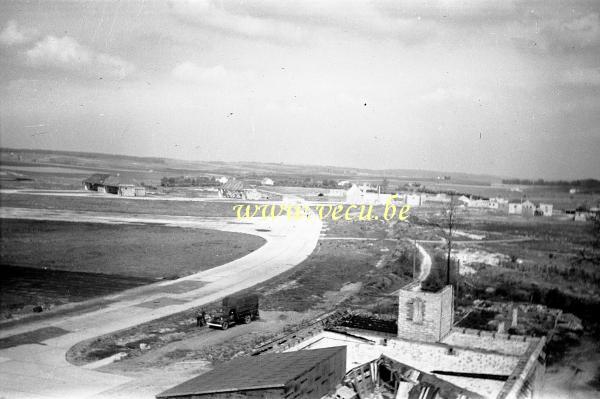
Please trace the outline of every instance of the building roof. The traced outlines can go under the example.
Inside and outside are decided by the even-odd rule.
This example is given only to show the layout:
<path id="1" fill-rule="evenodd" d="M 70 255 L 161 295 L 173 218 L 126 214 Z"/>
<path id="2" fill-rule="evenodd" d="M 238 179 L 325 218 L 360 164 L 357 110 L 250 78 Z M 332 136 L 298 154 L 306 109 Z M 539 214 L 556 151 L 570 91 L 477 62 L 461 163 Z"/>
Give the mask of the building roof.
<path id="1" fill-rule="evenodd" d="M 283 388 L 287 383 L 311 369 L 318 363 L 329 358 L 338 352 L 347 350 L 345 346 L 339 346 L 322 349 L 306 350 L 282 353 L 269 353 L 257 356 L 243 357 L 229 361 L 206 373 L 189 380 L 157 395 L 156 398 L 165 398 L 223 392 L 232 392 L 248 390 L 271 388 Z"/>
<path id="2" fill-rule="evenodd" d="M 223 184 L 222 189 L 232 191 L 240 191 L 245 189 L 246 188 L 243 182 L 238 180 L 230 180 Z"/>
<path id="3" fill-rule="evenodd" d="M 94 174 L 84 180 L 85 183 L 92 184 L 107 186 L 132 185 L 138 185 L 136 181 L 132 179 L 106 174 Z"/>
<path id="4" fill-rule="evenodd" d="M 110 175 L 108 174 L 92 174 L 92 175 L 84 180 L 85 183 L 94 184 L 103 184 L 106 179 L 110 177 Z"/>

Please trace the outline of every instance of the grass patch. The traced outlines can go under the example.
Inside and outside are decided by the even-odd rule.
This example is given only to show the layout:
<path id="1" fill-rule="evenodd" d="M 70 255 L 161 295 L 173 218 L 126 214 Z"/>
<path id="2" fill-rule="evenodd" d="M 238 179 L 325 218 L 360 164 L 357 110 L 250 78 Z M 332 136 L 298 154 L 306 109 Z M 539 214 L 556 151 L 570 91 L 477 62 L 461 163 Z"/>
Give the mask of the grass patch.
<path id="1" fill-rule="evenodd" d="M 214 201 L 183 201 L 127 199 L 115 196 L 111 197 L 78 197 L 43 195 L 17 194 L 0 194 L 0 201 L 3 207 L 12 207 L 46 209 L 56 209 L 74 211 L 113 212 L 131 214 L 139 213 L 161 215 L 190 216 L 222 216 L 235 217 L 233 210 L 234 203 Z"/>
<path id="2" fill-rule="evenodd" d="M 264 239 L 251 235 L 220 231 L 151 225 L 117 225 L 47 221 L 2 219 L 0 223 L 1 243 L 0 261 L 4 264 L 16 266 L 69 271 L 98 273 L 147 278 L 162 278 L 174 275 L 183 276 L 226 263 L 249 253 L 264 244 Z"/>

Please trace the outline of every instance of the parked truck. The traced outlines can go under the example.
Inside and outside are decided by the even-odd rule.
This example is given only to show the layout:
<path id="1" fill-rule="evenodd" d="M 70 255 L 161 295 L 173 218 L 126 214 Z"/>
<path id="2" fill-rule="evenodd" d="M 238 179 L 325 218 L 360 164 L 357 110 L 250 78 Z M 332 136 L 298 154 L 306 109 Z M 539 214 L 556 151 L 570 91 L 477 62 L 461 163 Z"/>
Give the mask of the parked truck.
<path id="1" fill-rule="evenodd" d="M 212 315 L 207 323 L 209 327 L 218 328 L 225 330 L 230 326 L 235 324 L 242 323 L 248 324 L 259 316 L 259 312 L 258 308 L 259 304 L 259 299 L 257 294 L 246 294 L 242 295 L 234 295 L 223 298 L 221 311 L 217 315 Z"/>

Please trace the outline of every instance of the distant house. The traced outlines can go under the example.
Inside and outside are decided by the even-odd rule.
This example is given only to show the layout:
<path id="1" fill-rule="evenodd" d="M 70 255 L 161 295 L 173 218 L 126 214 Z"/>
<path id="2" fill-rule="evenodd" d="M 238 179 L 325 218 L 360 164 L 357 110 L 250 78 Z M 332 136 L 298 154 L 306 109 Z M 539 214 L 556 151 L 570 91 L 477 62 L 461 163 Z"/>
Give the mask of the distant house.
<path id="1" fill-rule="evenodd" d="M 462 203 L 462 204 L 466 206 L 470 203 L 471 199 L 463 195 L 462 194 L 459 198 L 458 196 L 458 201 Z"/>
<path id="2" fill-rule="evenodd" d="M 361 203 L 362 199 L 362 191 L 357 185 L 353 184 L 346 192 L 346 203 L 355 204 Z"/>
<path id="3" fill-rule="evenodd" d="M 217 182 L 221 184 L 223 184 L 227 183 L 229 179 L 227 178 L 229 177 L 223 176 L 221 177 L 216 179 Z"/>
<path id="4" fill-rule="evenodd" d="M 447 203 L 452 202 L 450 198 L 447 194 L 443 193 L 437 193 L 439 194 L 431 195 L 427 195 L 425 200 L 428 202 L 443 203 Z"/>
<path id="5" fill-rule="evenodd" d="M 571 188 L 569 191 L 570 194 L 575 194 L 579 191 L 575 188 Z"/>
<path id="6" fill-rule="evenodd" d="M 107 174 L 93 174 L 82 182 L 83 188 L 84 190 L 95 191 L 102 193 L 113 194 L 121 196 L 133 197 L 136 196 L 146 196 L 145 188 L 137 183 L 132 179 L 127 179 L 119 176 L 115 176 Z"/>
<path id="7" fill-rule="evenodd" d="M 358 187 L 364 192 L 377 192 L 378 188 L 376 187 L 374 187 L 368 184 L 364 184 Z"/>
<path id="8" fill-rule="evenodd" d="M 515 202 L 511 201 L 508 205 L 508 214 L 510 214 L 521 215 L 523 210 L 521 201 Z"/>
<path id="9" fill-rule="evenodd" d="M 475 208 L 489 208 L 490 206 L 490 202 L 489 200 L 481 199 L 472 199 L 474 200 L 470 200 L 468 204 L 468 207 Z"/>
<path id="10" fill-rule="evenodd" d="M 329 189 L 326 195 L 332 197 L 344 197 L 346 194 L 346 190 L 340 189 Z"/>
<path id="11" fill-rule="evenodd" d="M 528 200 L 527 200 L 522 203 L 522 215 L 525 216 L 534 216 L 536 209 L 536 207 L 534 203 Z"/>
<path id="12" fill-rule="evenodd" d="M 548 204 L 540 203 L 537 209 L 537 213 L 542 216 L 552 216 L 553 212 L 553 206 L 552 204 Z"/>
<path id="13" fill-rule="evenodd" d="M 576 210 L 574 214 L 573 220 L 576 221 L 581 222 L 585 222 L 589 220 L 591 218 L 592 214 L 588 211 L 580 210 Z"/>
<path id="14" fill-rule="evenodd" d="M 408 193 L 403 196 L 403 200 L 406 205 L 415 206 L 422 206 L 425 201 L 425 195 L 421 194 L 413 193 Z"/>
<path id="15" fill-rule="evenodd" d="M 348 186 L 350 186 L 350 181 L 346 180 L 344 180 L 337 183 L 337 185 L 341 187 Z"/>
<path id="16" fill-rule="evenodd" d="M 266 177 L 261 180 L 261 185 L 266 186 L 272 186 L 274 185 L 274 181 L 271 179 Z"/>
<path id="17" fill-rule="evenodd" d="M 393 197 L 389 194 L 382 194 L 378 192 L 373 192 L 367 191 L 367 187 L 370 187 L 364 185 L 360 187 L 354 184 L 346 191 L 346 203 L 351 204 L 360 204 L 379 205 L 383 205 Z"/>
<path id="18" fill-rule="evenodd" d="M 85 190 L 94 191 L 98 191 L 99 187 L 103 187 L 104 183 L 104 181 L 111 175 L 107 174 L 92 174 L 91 176 L 87 178 L 82 182 L 84 191 Z"/>
<path id="19" fill-rule="evenodd" d="M 222 185 L 219 189 L 219 196 L 225 198 L 246 199 L 246 195 L 245 191 L 247 188 L 243 182 L 235 179 L 229 181 Z"/>
<path id="20" fill-rule="evenodd" d="M 233 179 L 224 184 L 218 189 L 218 193 L 220 197 L 225 198 L 235 199 L 252 200 L 258 200 L 266 198 L 261 192 L 252 187 L 249 187 L 241 181 Z"/>

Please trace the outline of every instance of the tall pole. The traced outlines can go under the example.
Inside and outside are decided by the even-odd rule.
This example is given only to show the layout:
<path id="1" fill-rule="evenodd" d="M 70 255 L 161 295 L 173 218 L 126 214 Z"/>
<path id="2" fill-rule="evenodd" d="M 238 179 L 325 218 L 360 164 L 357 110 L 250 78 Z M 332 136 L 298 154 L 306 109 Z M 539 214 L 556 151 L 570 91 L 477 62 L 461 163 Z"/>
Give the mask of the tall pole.
<path id="1" fill-rule="evenodd" d="M 454 207 L 454 197 L 451 197 L 451 201 L 449 210 L 448 221 L 448 236 L 447 243 L 448 247 L 447 262 L 446 285 L 450 285 L 450 278 L 451 260 L 452 238 L 453 217 Z"/>
<path id="2" fill-rule="evenodd" d="M 416 238 L 414 243 L 415 245 L 413 251 L 413 273 L 412 271 L 413 280 L 417 279 L 416 278 L 415 276 L 416 272 L 416 259 L 417 243 Z"/>

